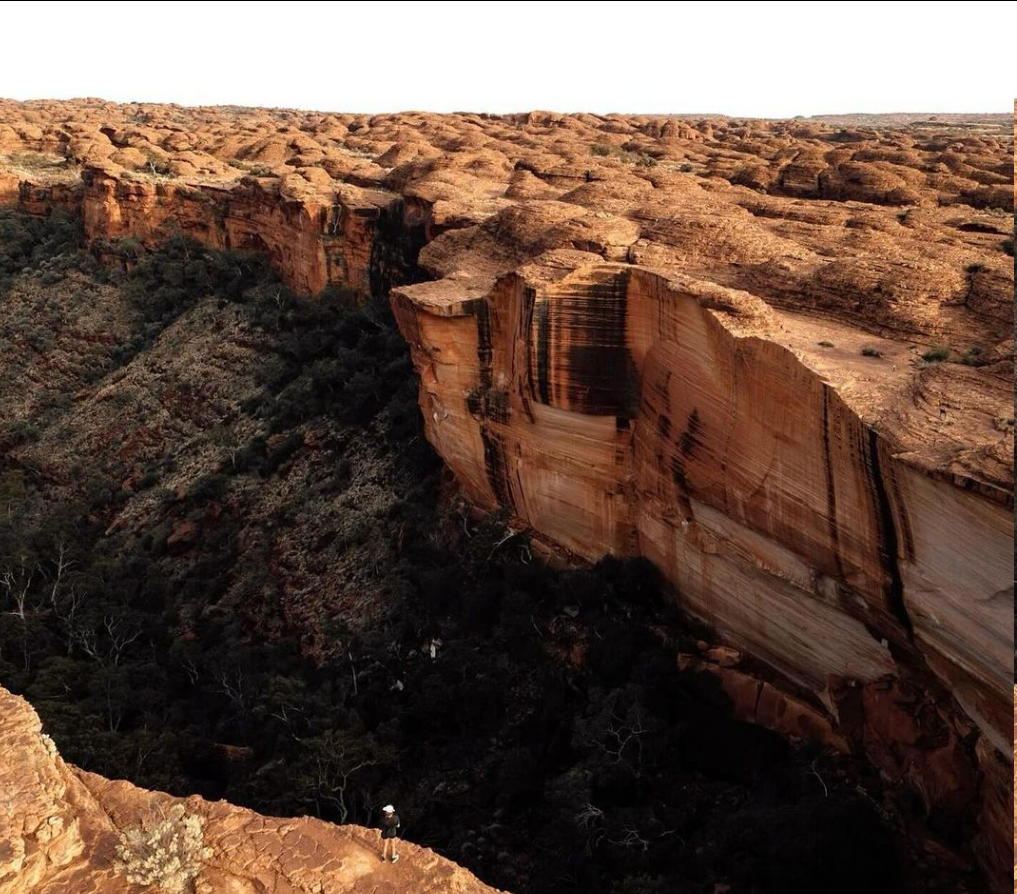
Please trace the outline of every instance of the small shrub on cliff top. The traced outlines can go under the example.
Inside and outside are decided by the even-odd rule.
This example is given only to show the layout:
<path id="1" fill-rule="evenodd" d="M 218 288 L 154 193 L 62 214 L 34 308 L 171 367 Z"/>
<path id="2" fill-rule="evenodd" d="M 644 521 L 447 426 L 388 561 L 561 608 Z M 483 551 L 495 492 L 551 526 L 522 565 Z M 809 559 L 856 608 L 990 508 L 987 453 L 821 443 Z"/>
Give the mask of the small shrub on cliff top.
<path id="1" fill-rule="evenodd" d="M 874 358 L 882 358 L 884 354 L 880 350 L 870 345 L 862 346 L 861 353 L 862 356 Z"/>
<path id="2" fill-rule="evenodd" d="M 8 154 L 8 160 L 11 165 L 17 168 L 35 171 L 66 166 L 68 160 L 64 157 L 35 152 L 17 152 Z"/>
<path id="3" fill-rule="evenodd" d="M 172 177 L 175 173 L 174 169 L 168 159 L 156 152 L 148 148 L 142 148 L 142 153 L 145 157 L 146 161 L 138 170 L 151 176 L 162 177 Z"/>
<path id="4" fill-rule="evenodd" d="M 921 355 L 923 360 L 930 363 L 936 363 L 945 361 L 950 357 L 950 352 L 948 348 L 941 346 L 934 346 Z"/>
<path id="5" fill-rule="evenodd" d="M 657 165 L 657 160 L 646 152 L 632 151 L 602 143 L 592 144 L 590 150 L 592 155 L 600 157 L 614 157 L 626 163 L 641 167 L 651 167 Z"/>
<path id="6" fill-rule="evenodd" d="M 203 835 L 204 819 L 198 816 L 186 814 L 183 805 L 175 804 L 166 812 L 150 818 L 141 824 L 123 831 L 116 846 L 116 871 L 125 876 L 129 883 L 143 886 L 155 885 L 168 894 L 185 894 L 193 890 L 193 881 L 204 863 L 212 853 L 211 849 L 204 846 Z"/>

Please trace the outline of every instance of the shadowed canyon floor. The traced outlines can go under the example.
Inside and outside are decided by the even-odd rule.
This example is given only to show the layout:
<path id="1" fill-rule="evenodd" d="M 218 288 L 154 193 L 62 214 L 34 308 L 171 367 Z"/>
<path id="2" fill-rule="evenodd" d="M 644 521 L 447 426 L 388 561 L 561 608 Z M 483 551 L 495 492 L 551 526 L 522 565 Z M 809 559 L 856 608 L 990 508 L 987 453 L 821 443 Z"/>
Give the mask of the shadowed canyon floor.
<path id="1" fill-rule="evenodd" d="M 28 694 L 49 725 L 65 710 L 76 662 L 91 662 L 89 710 L 129 752 L 188 752 L 182 737 L 153 751 L 135 732 L 159 729 L 126 694 L 116 655 L 150 638 L 155 602 L 184 680 L 232 707 L 226 725 L 192 736 L 202 745 L 143 784 L 182 791 L 195 766 L 226 767 L 206 783 L 263 775 L 275 743 L 254 740 L 260 717 L 283 714 L 270 738 L 319 739 L 362 727 L 391 744 L 381 715 L 297 729 L 291 712 L 307 695 L 280 692 L 293 682 L 250 681 L 264 655 L 213 665 L 198 653 L 237 617 L 229 638 L 289 639 L 301 661 L 343 663 L 357 698 L 359 662 L 387 668 L 389 686 L 410 686 L 380 655 L 394 613 L 420 611 L 421 593 L 436 618 L 464 601 L 466 620 L 430 621 L 388 639 L 420 644 L 495 629 L 514 637 L 509 616 L 531 617 L 543 649 L 586 674 L 589 647 L 619 615 L 586 626 L 577 578 L 522 586 L 504 567 L 540 552 L 558 562 L 646 557 L 699 634 L 670 649 L 684 684 L 752 720 L 825 754 L 864 757 L 883 775 L 889 794 L 868 791 L 893 826 L 924 842 L 927 854 L 904 868 L 909 886 L 957 890 L 974 855 L 996 883 L 1010 862 L 1013 534 L 1013 163 L 1010 118 L 757 122 L 538 114 L 505 116 L 354 115 L 76 103 L 0 103 L 0 198 L 40 218 L 54 215 L 44 228 L 9 219 L 2 269 L 6 386 L 0 396 L 6 489 L 34 524 L 36 568 L 11 567 L 28 600 L 55 593 L 50 612 L 22 612 L 11 623 L 3 677 Z M 586 843 L 613 850 L 617 884 L 648 889 L 672 866 L 648 861 L 642 883 L 629 851 L 666 848 L 654 836 L 692 833 L 645 817 L 585 813 Z M 393 566 L 428 538 L 454 556 L 476 538 L 462 501 L 498 514 L 487 557 L 449 578 Z M 74 627 L 60 544 L 107 551 L 100 568 L 89 558 L 88 583 L 96 579 L 134 594 Z M 611 717 L 656 700 L 631 668 L 617 687 L 643 686 L 638 696 L 605 695 L 599 667 L 584 683 L 580 715 L 603 701 L 613 714 L 570 725 L 568 752 L 622 732 Z M 427 439 L 453 474 L 439 501 L 437 472 L 416 436 L 418 410 L 402 344 L 374 301 L 351 313 L 350 303 L 390 294 L 398 328 L 410 347 Z M 568 762 L 545 732 L 516 742 L 519 766 L 498 771 L 516 780 L 544 748 Z M 690 886 L 776 884 L 751 874 L 725 879 L 706 867 Z M 547 586 L 559 595 L 551 612 L 512 603 Z M 365 818 L 385 775 L 364 783 L 353 806 Z M 55 505 L 81 507 L 74 537 L 53 519 Z M 491 844 L 460 842 L 442 851 L 467 863 Z M 629 593 L 594 574 L 594 604 Z M 547 870 L 484 878 L 520 890 Z M 695 710 L 667 720 L 681 728 L 688 757 Z M 309 785 L 303 809 L 340 810 Z M 266 258 L 285 282 L 222 248 Z M 525 702 L 480 688 L 503 712 Z M 498 590 L 488 608 L 472 605 L 476 592 Z M 324 294 L 318 304 L 296 303 L 291 292 Z M 537 800 L 554 801 L 544 770 Z M 694 641 L 726 639 L 730 654 Z M 106 770 L 124 773 L 126 750 Z"/>

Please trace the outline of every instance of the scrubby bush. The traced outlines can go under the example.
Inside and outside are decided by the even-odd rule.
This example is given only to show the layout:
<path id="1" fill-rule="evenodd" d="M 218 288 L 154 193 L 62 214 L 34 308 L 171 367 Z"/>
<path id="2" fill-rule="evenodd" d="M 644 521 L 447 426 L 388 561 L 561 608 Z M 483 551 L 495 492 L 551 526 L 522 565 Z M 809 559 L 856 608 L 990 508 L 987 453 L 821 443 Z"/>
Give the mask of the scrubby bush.
<path id="1" fill-rule="evenodd" d="M 67 166 L 67 158 L 36 152 L 15 152 L 8 155 L 8 162 L 15 167 L 35 171 Z"/>
<path id="2" fill-rule="evenodd" d="M 991 359 L 985 356 L 983 347 L 977 346 L 972 346 L 964 351 L 960 358 L 959 362 L 964 365 L 975 367 L 981 367 L 990 363 Z"/>
<path id="3" fill-rule="evenodd" d="M 866 345 L 862 347 L 860 352 L 862 356 L 873 358 L 883 358 L 883 352 L 874 346 Z"/>
<path id="4" fill-rule="evenodd" d="M 645 152 L 627 150 L 622 148 L 603 143 L 597 143 L 592 145 L 590 150 L 592 155 L 600 157 L 614 157 L 626 163 L 641 167 L 651 167 L 657 165 L 657 159 Z"/>
<path id="5" fill-rule="evenodd" d="M 26 269 L 34 268 L 44 275 L 52 276 L 68 269 L 94 270 L 94 262 L 83 249 L 83 231 L 79 222 L 59 209 L 46 217 L 35 217 L 9 209 L 0 209 L 0 298 L 9 288 L 15 275 Z"/>
<path id="6" fill-rule="evenodd" d="M 923 360 L 929 363 L 938 363 L 948 360 L 950 356 L 950 350 L 942 346 L 935 346 L 923 352 L 921 356 Z"/>
<path id="7" fill-rule="evenodd" d="M 125 240 L 121 247 L 124 253 L 136 259 L 123 286 L 148 325 L 149 332 L 154 335 L 177 316 L 191 307 L 203 296 L 214 294 L 231 301 L 243 301 L 245 291 L 259 282 L 276 278 L 268 273 L 265 259 L 251 253 L 214 251 L 190 239 L 178 236 L 167 240 L 156 250 L 139 254 L 136 240 Z"/>
<path id="8" fill-rule="evenodd" d="M 187 813 L 182 805 L 175 804 L 166 811 L 154 814 L 141 823 L 122 832 L 117 843 L 115 869 L 132 884 L 144 886 L 155 885 L 167 894 L 186 894 L 193 890 L 193 881 L 212 852 L 210 848 L 205 847 L 203 833 L 204 820 L 199 816 Z"/>
<path id="9" fill-rule="evenodd" d="M 174 176 L 175 171 L 169 159 L 155 150 L 146 147 L 141 150 L 145 158 L 144 164 L 137 170 L 154 176 L 164 178 Z"/>
<path id="10" fill-rule="evenodd" d="M 187 495 L 188 499 L 196 503 L 204 503 L 211 500 L 220 500 L 226 493 L 229 486 L 229 479 L 223 473 L 208 473 L 196 479 L 189 489 Z"/>

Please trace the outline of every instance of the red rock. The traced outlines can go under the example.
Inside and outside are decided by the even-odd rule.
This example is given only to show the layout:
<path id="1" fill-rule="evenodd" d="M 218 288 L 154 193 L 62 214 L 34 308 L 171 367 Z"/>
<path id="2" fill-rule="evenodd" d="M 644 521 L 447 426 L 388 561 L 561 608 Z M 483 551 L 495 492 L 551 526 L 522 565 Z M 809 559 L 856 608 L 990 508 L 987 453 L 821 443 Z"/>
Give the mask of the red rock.
<path id="1" fill-rule="evenodd" d="M 742 656 L 738 651 L 729 647 L 721 646 L 715 646 L 706 651 L 704 655 L 705 659 L 723 668 L 733 668 L 742 662 Z"/>
<path id="2" fill-rule="evenodd" d="M 261 891 L 327 891 L 336 894 L 367 894 L 381 890 L 401 890 L 432 894 L 454 891 L 464 894 L 497 894 L 470 873 L 425 848 L 403 841 L 398 865 L 380 863 L 377 832 L 352 825 L 338 826 L 310 818 L 282 819 L 265 817 L 222 801 L 211 803 L 197 797 L 180 799 L 83 772 L 63 762 L 50 738 L 43 735 L 38 717 L 23 700 L 0 687 L 0 790 L 3 794 L 3 812 L 0 816 L 0 893 L 5 894 L 64 891 L 97 894 L 128 894 L 139 889 L 111 869 L 118 832 L 137 824 L 157 809 L 165 814 L 174 803 L 204 820 L 203 843 L 210 851 L 193 883 L 197 894 Z"/>
<path id="3" fill-rule="evenodd" d="M 718 664 L 689 655 L 679 655 L 678 667 L 682 671 L 707 678 L 718 684 L 730 703 L 729 707 L 733 716 L 746 722 L 759 724 L 787 738 L 812 742 L 828 746 L 846 753 L 849 749 L 849 742 L 835 727 L 831 719 L 822 710 L 788 694 L 765 680 L 735 669 L 729 664 Z M 721 647 L 709 651 L 722 653 L 726 659 L 732 651 Z"/>
<path id="4" fill-rule="evenodd" d="M 172 530 L 166 541 L 167 547 L 184 547 L 194 543 L 200 532 L 200 524 L 195 521 L 185 519 L 175 521 L 173 525 Z"/>

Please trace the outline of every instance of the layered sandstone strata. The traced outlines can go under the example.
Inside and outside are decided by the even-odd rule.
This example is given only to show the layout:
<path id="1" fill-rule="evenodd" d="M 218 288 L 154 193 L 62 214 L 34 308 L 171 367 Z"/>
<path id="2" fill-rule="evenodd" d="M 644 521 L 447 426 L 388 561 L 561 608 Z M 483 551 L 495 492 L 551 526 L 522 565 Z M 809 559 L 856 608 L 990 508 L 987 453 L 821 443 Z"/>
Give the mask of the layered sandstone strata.
<path id="1" fill-rule="evenodd" d="M 479 506 L 509 507 L 519 522 L 569 551 L 592 560 L 606 554 L 647 557 L 664 573 L 682 607 L 775 670 L 786 686 L 815 695 L 841 734 L 891 776 L 915 788 L 931 816 L 962 816 L 980 810 L 994 813 L 1010 794 L 996 767 L 1012 758 L 1009 735 L 1012 658 L 1012 490 L 999 478 L 944 464 L 923 449 L 923 437 L 950 437 L 955 423 L 929 395 L 948 387 L 942 367 L 912 365 L 910 345 L 876 339 L 885 369 L 865 382 L 862 354 L 837 369 L 819 343 L 832 327 L 769 307 L 757 297 L 690 277 L 600 261 L 566 270 L 558 257 L 503 275 L 487 291 L 434 283 L 395 290 L 396 315 L 415 354 L 428 437 Z M 972 375 L 981 417 L 968 416 L 967 449 L 977 453 L 1012 444 L 994 422 L 1012 411 L 1010 382 Z M 998 839 L 983 831 L 983 849 L 998 849 Z M 969 748 L 976 738 L 983 777 Z"/>
<path id="2" fill-rule="evenodd" d="M 766 685 L 790 693 L 832 729 L 825 739 L 855 748 L 918 793 L 930 816 L 978 833 L 977 847 L 998 878 L 1008 836 L 1012 652 L 1013 446 L 1013 143 L 1010 117 L 776 122 L 581 115 L 333 115 L 280 111 L 80 103 L 0 103 L 0 197 L 40 214 L 59 206 L 81 214 L 91 239 L 137 238 L 150 243 L 181 231 L 216 246 L 265 251 L 297 290 L 313 294 L 329 282 L 364 293 L 414 281 L 392 291 L 393 307 L 417 363 L 427 435 L 478 507 L 505 507 L 548 546 L 588 560 L 609 554 L 646 556 L 660 568 L 682 606 L 769 669 Z"/>
<path id="3" fill-rule="evenodd" d="M 101 169 L 85 169 L 80 184 L 72 188 L 34 185 L 30 180 L 20 183 L 19 204 L 32 212 L 43 213 L 54 207 L 69 207 L 81 215 L 89 239 L 119 240 L 129 238 L 150 246 L 172 236 L 188 236 L 215 248 L 253 251 L 267 255 L 293 288 L 303 294 L 316 294 L 333 282 L 369 295 L 371 289 L 372 253 L 379 221 L 391 204 L 391 213 L 402 211 L 393 194 L 350 187 L 325 197 L 309 191 L 301 178 L 292 183 L 248 177 L 229 188 L 209 183 L 188 184 L 121 179 Z"/>
<path id="4" fill-rule="evenodd" d="M 396 290 L 396 311 L 420 372 L 428 437 L 481 507 L 508 506 L 521 522 L 574 553 L 593 559 L 605 554 L 646 556 L 664 572 L 682 605 L 804 690 L 814 692 L 843 726 L 865 736 L 866 691 L 932 667 L 997 750 L 1009 751 L 1012 584 L 1012 496 L 999 481 L 940 469 L 906 440 L 905 426 L 938 426 L 934 411 L 915 402 L 915 394 L 934 385 L 940 369 L 913 370 L 899 344 L 878 342 L 897 360 L 877 382 L 883 392 L 877 409 L 865 384 L 829 367 L 814 322 L 779 313 L 745 292 L 625 265 L 597 263 L 568 272 L 539 266 L 502 276 L 482 295 L 429 285 Z M 948 721 L 940 732 L 957 767 L 957 799 L 972 795 L 959 744 L 969 731 Z M 993 418 L 1006 412 L 1011 398 L 1005 383 L 986 380 L 979 400 Z M 940 787 L 919 781 L 933 810 Z M 986 449 L 1001 436 L 988 424 L 981 433 Z M 909 774 L 938 773 L 941 753 L 930 768 L 910 767 Z"/>
<path id="5" fill-rule="evenodd" d="M 263 891 L 350 894 L 412 891 L 475 894 L 494 892 L 470 873 L 426 849 L 404 842 L 398 865 L 381 863 L 376 832 L 354 826 L 337 826 L 309 818 L 279 819 L 265 817 L 223 802 L 210 803 L 196 797 L 178 799 L 86 773 L 66 764 L 41 729 L 39 719 L 23 700 L 0 688 L 0 890 L 4 894 L 124 894 L 138 889 L 113 869 L 118 833 L 178 803 L 189 813 L 204 818 L 204 844 L 211 852 L 193 883 L 197 894 L 252 894 Z"/>

